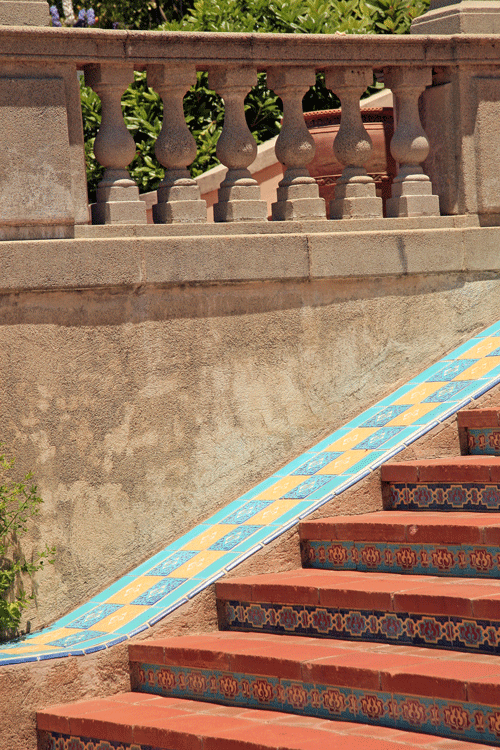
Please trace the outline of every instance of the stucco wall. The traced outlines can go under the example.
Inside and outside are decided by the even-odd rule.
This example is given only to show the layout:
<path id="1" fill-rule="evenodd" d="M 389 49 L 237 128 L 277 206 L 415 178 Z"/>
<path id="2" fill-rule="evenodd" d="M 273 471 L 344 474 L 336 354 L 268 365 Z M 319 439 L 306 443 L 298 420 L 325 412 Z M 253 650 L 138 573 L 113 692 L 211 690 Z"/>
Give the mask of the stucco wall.
<path id="1" fill-rule="evenodd" d="M 1 438 L 18 460 L 18 471 L 32 469 L 45 503 L 33 533 L 35 545 L 56 544 L 57 562 L 37 576 L 37 604 L 27 615 L 36 629 L 73 608 L 246 490 L 250 486 L 474 333 L 499 318 L 500 284 L 493 274 L 443 274 L 425 276 L 173 286 L 7 294 L 0 297 L 0 328 Z"/>

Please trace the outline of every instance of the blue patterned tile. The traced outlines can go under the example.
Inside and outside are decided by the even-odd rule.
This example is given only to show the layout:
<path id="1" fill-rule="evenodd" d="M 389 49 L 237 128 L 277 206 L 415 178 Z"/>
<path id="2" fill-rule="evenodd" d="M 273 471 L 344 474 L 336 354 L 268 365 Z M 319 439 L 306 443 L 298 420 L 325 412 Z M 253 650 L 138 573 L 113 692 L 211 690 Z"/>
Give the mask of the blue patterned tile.
<path id="1" fill-rule="evenodd" d="M 342 455 L 342 452 L 333 452 L 325 451 L 314 455 L 304 463 L 300 464 L 296 470 L 292 472 L 292 475 L 313 475 L 329 463 Z"/>
<path id="2" fill-rule="evenodd" d="M 385 444 L 389 439 L 394 437 L 401 433 L 405 428 L 401 426 L 395 426 L 391 427 L 385 427 L 378 430 L 370 436 L 366 438 L 355 446 L 354 449 L 375 449 Z"/>
<path id="3" fill-rule="evenodd" d="M 378 412 L 360 425 L 360 427 L 380 427 L 385 425 L 399 415 L 413 406 L 411 405 L 395 405 L 391 406 L 388 406 Z"/>
<path id="4" fill-rule="evenodd" d="M 115 612 L 124 605 L 118 604 L 103 603 L 97 605 L 81 616 L 71 622 L 71 624 L 67 627 L 87 629 Z"/>
<path id="5" fill-rule="evenodd" d="M 242 524 L 273 503 L 273 501 L 261 500 L 251 500 L 240 508 L 240 509 L 223 518 L 221 523 L 228 524 Z"/>
<path id="6" fill-rule="evenodd" d="M 191 551 L 177 551 L 168 557 L 162 562 L 144 574 L 147 576 L 167 576 L 175 570 L 198 554 L 197 552 Z"/>
<path id="7" fill-rule="evenodd" d="M 83 632 L 68 635 L 50 642 L 46 645 L 63 648 L 71 647 L 82 643 L 91 641 L 109 634 L 94 630 L 90 631 L 88 630 Z"/>
<path id="8" fill-rule="evenodd" d="M 330 479 L 330 475 L 317 475 L 306 480 L 293 489 L 284 494 L 282 497 L 288 499 L 304 499 L 323 486 L 328 483 Z"/>
<path id="9" fill-rule="evenodd" d="M 451 381 L 471 366 L 477 363 L 478 359 L 463 359 L 450 362 L 445 364 L 445 366 L 440 368 L 432 376 L 428 377 L 427 382 L 442 382 Z"/>
<path id="10" fill-rule="evenodd" d="M 457 401 L 461 399 L 463 395 L 463 391 L 468 387 L 477 387 L 476 381 L 453 381 L 455 382 L 450 382 L 423 400 L 423 403 L 431 403 L 442 402 Z"/>
<path id="11" fill-rule="evenodd" d="M 262 529 L 262 526 L 242 525 L 226 534 L 220 539 L 209 547 L 209 550 L 222 551 L 230 551 L 256 532 Z"/>
<path id="12" fill-rule="evenodd" d="M 149 589 L 136 598 L 131 604 L 136 605 L 154 605 L 172 591 L 185 583 L 189 579 L 170 577 L 158 582 Z"/>

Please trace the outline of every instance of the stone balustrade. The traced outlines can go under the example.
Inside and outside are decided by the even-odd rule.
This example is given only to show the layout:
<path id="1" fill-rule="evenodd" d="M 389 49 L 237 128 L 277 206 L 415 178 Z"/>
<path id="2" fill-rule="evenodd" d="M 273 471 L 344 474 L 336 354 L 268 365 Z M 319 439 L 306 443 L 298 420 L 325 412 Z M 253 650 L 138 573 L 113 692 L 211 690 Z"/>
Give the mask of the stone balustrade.
<path id="1" fill-rule="evenodd" d="M 207 212 L 188 170 L 196 155 L 196 145 L 185 123 L 182 102 L 198 71 L 208 71 L 210 86 L 222 97 L 225 107 L 224 126 L 216 149 L 219 160 L 229 169 L 214 207 L 215 222 L 267 221 L 267 208 L 248 169 L 256 155 L 256 142 L 245 122 L 244 99 L 263 70 L 269 87 L 283 100 L 283 125 L 276 143 L 276 156 L 285 169 L 271 217 L 274 221 L 325 220 L 325 205 L 306 167 L 314 155 L 314 143 L 304 123 L 301 100 L 319 72 L 324 72 L 326 84 L 341 100 L 342 123 L 332 148 L 344 168 L 329 209 L 333 220 L 381 218 L 382 203 L 375 193 L 375 184 L 364 168 L 373 146 L 361 120 L 359 100 L 376 73 L 394 93 L 396 107 L 395 130 L 390 149 L 399 166 L 386 213 L 393 218 L 466 214 L 478 215 L 480 223 L 500 224 L 500 184 L 494 162 L 500 151 L 500 37 L 390 36 L 203 34 L 199 33 L 106 31 L 102 30 L 2 27 L 0 31 L 0 117 L 9 151 L 1 166 L 0 239 L 68 237 L 75 225 L 90 222 L 85 189 L 84 149 L 76 71 L 84 70 L 86 81 L 102 99 L 102 124 L 94 146 L 95 158 L 105 169 L 90 216 L 93 224 L 145 224 L 147 212 L 127 169 L 136 154 L 133 141 L 125 126 L 119 101 L 137 70 L 146 70 L 149 84 L 164 101 L 165 118 L 156 145 L 156 154 L 165 171 L 154 210 L 155 223 L 203 224 Z"/>

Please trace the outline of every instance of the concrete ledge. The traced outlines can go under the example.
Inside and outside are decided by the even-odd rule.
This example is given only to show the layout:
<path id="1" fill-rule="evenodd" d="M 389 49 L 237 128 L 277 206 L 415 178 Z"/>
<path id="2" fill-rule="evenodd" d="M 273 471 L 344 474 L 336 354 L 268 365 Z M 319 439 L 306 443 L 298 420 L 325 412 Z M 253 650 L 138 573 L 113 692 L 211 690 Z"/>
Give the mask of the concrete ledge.
<path id="1" fill-rule="evenodd" d="M 0 291 L 6 293 L 24 290 L 85 289 L 197 283 L 238 282 L 293 279 L 358 278 L 373 276 L 395 276 L 432 273 L 488 272 L 500 270 L 499 247 L 500 227 L 454 227 L 460 217 L 444 217 L 438 226 L 426 229 L 403 228 L 381 231 L 374 221 L 373 231 L 356 231 L 354 221 L 350 232 L 337 232 L 338 223 L 311 222 L 299 233 L 296 223 L 282 225 L 278 234 L 274 223 L 245 225 L 245 233 L 238 234 L 242 226 L 207 225 L 205 236 L 190 237 L 188 226 L 184 236 L 168 236 L 169 227 L 82 227 L 97 236 L 73 239 L 0 242 L 0 261 L 3 271 Z M 411 227 L 424 221 L 407 219 Z"/>

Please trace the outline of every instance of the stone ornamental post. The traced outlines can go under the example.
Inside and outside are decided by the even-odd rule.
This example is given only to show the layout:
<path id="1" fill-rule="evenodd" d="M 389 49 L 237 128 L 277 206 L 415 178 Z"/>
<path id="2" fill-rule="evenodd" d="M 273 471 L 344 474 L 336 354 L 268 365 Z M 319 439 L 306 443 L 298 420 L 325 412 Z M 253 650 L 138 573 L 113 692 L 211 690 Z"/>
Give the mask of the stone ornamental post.
<path id="1" fill-rule="evenodd" d="M 432 195 L 432 182 L 420 166 L 429 154 L 429 142 L 420 121 L 418 102 L 420 96 L 427 86 L 432 83 L 432 72 L 430 68 L 396 68 L 384 72 L 384 82 L 392 90 L 396 100 L 397 123 L 390 147 L 392 155 L 399 166 L 398 174 L 393 182 L 391 197 L 387 202 L 387 217 L 434 216 L 440 215 L 438 195 Z"/>
<path id="2" fill-rule="evenodd" d="M 94 152 L 97 160 L 105 169 L 105 173 L 97 188 L 97 202 L 91 206 L 93 224 L 145 224 L 147 220 L 145 203 L 139 199 L 139 192 L 135 181 L 131 178 L 127 168 L 137 152 L 135 143 L 125 124 L 121 107 L 121 97 L 134 78 L 133 64 L 112 65 L 98 64 L 85 66 L 85 82 L 100 96 L 102 107 L 102 119 L 100 128 L 94 144 Z"/>
<path id="3" fill-rule="evenodd" d="M 343 171 L 335 186 L 335 198 L 330 203 L 330 219 L 359 218 L 373 218 L 382 217 L 382 199 L 376 196 L 376 189 L 374 180 L 367 172 L 364 165 L 369 159 L 372 151 L 372 141 L 362 122 L 360 106 L 360 98 L 373 79 L 373 74 L 371 68 L 352 67 L 327 70 L 325 78 L 326 85 L 338 96 L 341 102 L 341 124 L 333 145 L 336 157 L 344 167 Z"/>
<path id="4" fill-rule="evenodd" d="M 194 65 L 174 65 L 152 64 L 147 67 L 147 77 L 149 85 L 159 93 L 162 98 L 164 109 L 162 128 L 155 145 L 155 153 L 158 160 L 166 169 L 164 178 L 157 190 L 158 202 L 153 208 L 153 216 L 155 223 L 193 223 L 206 221 L 206 203 L 201 199 L 198 184 L 191 177 L 187 168 L 196 158 L 197 149 L 195 140 L 188 128 L 185 121 L 183 106 L 184 95 L 196 81 L 196 71 Z"/>
<path id="5" fill-rule="evenodd" d="M 283 101 L 283 126 L 277 139 L 275 149 L 278 160 L 286 169 L 283 179 L 279 183 L 276 202 L 272 204 L 272 218 L 276 221 L 308 219 L 326 219 L 325 200 L 319 196 L 319 189 L 315 179 L 311 177 L 306 165 L 314 158 L 315 148 L 314 140 L 305 124 L 302 106 L 302 100 L 309 87 L 315 84 L 316 78 L 314 69 L 292 68 L 272 69 L 267 73 L 267 84 Z"/>
<path id="6" fill-rule="evenodd" d="M 247 169 L 257 156 L 257 146 L 255 140 L 246 123 L 244 108 L 244 98 L 257 81 L 257 72 L 251 67 L 240 68 L 216 69 L 209 71 L 209 86 L 222 97 L 225 106 L 224 125 L 217 144 L 216 153 L 221 163 L 228 168 L 227 174 L 218 191 L 218 202 L 213 206 L 215 222 L 250 221 L 267 220 L 267 203 L 261 199 L 260 187 Z"/>
<path id="7" fill-rule="evenodd" d="M 49 3 L 45 0 L 0 0 L 0 25 L 5 26 L 49 26 L 50 22 Z"/>
<path id="8" fill-rule="evenodd" d="M 485 57 L 483 66 L 450 65 L 434 68 L 432 84 L 427 86 L 420 99 L 420 111 L 423 126 L 432 147 L 423 167 L 439 197 L 441 213 L 445 215 L 469 214 L 478 215 L 480 224 L 500 225 L 500 182 L 498 178 L 498 165 L 500 161 L 500 141 L 498 124 L 500 120 L 500 79 L 497 66 Z M 434 35 L 471 35 L 471 46 L 483 43 L 487 49 L 488 41 L 475 40 L 474 35 L 490 36 L 500 34 L 500 2 L 496 0 L 431 0 L 429 11 L 412 22 L 411 34 Z"/>

